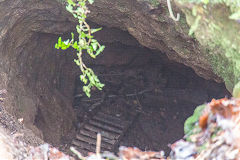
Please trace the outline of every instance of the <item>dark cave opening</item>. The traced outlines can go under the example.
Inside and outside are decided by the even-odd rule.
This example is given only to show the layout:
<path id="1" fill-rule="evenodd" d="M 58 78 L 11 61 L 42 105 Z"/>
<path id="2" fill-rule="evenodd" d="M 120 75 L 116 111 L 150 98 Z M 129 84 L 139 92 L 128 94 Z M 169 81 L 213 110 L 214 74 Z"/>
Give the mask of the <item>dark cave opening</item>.
<path id="1" fill-rule="evenodd" d="M 73 107 L 77 114 L 76 135 L 70 143 L 74 146 L 79 149 L 81 153 L 94 152 L 94 147 L 96 139 L 94 135 L 98 132 L 103 132 L 104 144 L 102 150 L 117 151 L 119 146 L 128 146 L 137 147 L 143 150 L 162 150 L 169 152 L 168 144 L 172 143 L 184 136 L 183 129 L 184 122 L 193 112 L 198 105 L 209 102 L 213 98 L 222 98 L 226 96 L 230 96 L 229 92 L 225 89 L 224 84 L 220 84 L 213 81 L 206 80 L 200 77 L 190 68 L 178 63 L 171 61 L 161 52 L 143 47 L 140 45 L 127 45 L 115 40 L 113 43 L 104 43 L 107 47 L 105 51 L 91 66 L 105 85 L 103 91 L 92 90 L 93 96 L 89 99 L 85 96 L 81 89 L 81 83 L 77 75 L 76 77 Z M 114 121 L 109 117 L 115 118 L 116 123 L 120 121 L 132 123 L 123 129 L 116 124 L 108 123 L 107 119 Z M 109 138 L 107 134 L 104 137 L 105 132 L 119 135 L 119 138 Z M 120 131 L 115 131 L 115 129 L 120 129 Z M 114 140 L 114 144 L 110 143 Z"/>
<path id="2" fill-rule="evenodd" d="M 106 46 L 105 52 L 94 61 L 88 57 L 84 57 L 86 62 L 96 73 L 105 85 L 103 91 L 92 89 L 92 96 L 89 100 L 82 90 L 82 84 L 79 79 L 79 72 L 73 61 L 74 53 L 70 50 L 64 52 L 56 50 L 52 47 L 44 57 L 47 68 L 41 67 L 42 74 L 36 76 L 35 81 L 37 82 L 44 77 L 41 82 L 47 86 L 42 85 L 36 88 L 39 101 L 46 106 L 38 105 L 33 125 L 37 127 L 41 133 L 42 138 L 47 142 L 58 146 L 63 150 L 68 152 L 69 146 L 74 146 L 79 149 L 82 153 L 93 152 L 94 150 L 96 138 L 94 135 L 98 132 L 103 133 L 103 145 L 102 150 L 117 151 L 119 146 L 134 146 L 144 150 L 160 150 L 169 151 L 168 144 L 172 143 L 183 136 L 183 126 L 184 122 L 192 113 L 196 106 L 208 102 L 213 98 L 221 98 L 229 95 L 223 84 L 205 80 L 194 73 L 192 69 L 181 64 L 169 60 L 165 55 L 159 51 L 146 48 L 142 46 L 132 37 L 126 32 L 113 28 L 104 27 L 103 34 L 98 34 L 97 38 L 101 40 Z M 41 50 L 46 44 L 54 46 L 53 42 L 57 40 L 57 36 L 53 36 L 48 34 L 38 34 L 38 47 L 36 51 Z M 111 35 L 111 39 L 100 38 L 107 32 Z M 38 64 L 33 56 L 29 64 Z M 29 79 L 32 87 L 35 86 L 32 75 Z M 54 99 L 49 99 L 50 95 L 55 95 Z M 33 74 L 38 68 L 32 70 Z M 65 111 L 67 105 L 69 111 Z M 72 116 L 68 116 L 70 111 Z M 109 118 L 112 123 L 107 121 Z M 53 102 L 57 99 L 57 103 Z M 56 133 L 52 133 L 55 129 Z M 59 105 L 56 109 L 56 104 Z M 107 136 L 113 137 L 112 139 Z"/>

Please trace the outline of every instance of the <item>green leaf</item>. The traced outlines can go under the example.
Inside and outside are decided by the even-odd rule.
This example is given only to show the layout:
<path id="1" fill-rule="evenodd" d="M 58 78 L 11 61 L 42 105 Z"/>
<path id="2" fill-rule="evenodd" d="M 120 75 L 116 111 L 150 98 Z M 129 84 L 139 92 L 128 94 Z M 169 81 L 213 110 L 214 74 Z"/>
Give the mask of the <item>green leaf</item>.
<path id="1" fill-rule="evenodd" d="M 191 133 L 191 132 L 194 128 L 195 124 L 199 119 L 202 113 L 202 112 L 206 106 L 206 104 L 204 104 L 199 106 L 194 110 L 194 112 L 192 116 L 191 116 L 185 121 L 184 126 L 184 132 L 186 135 L 190 133 Z"/>
<path id="2" fill-rule="evenodd" d="M 94 87 L 96 84 L 93 77 L 92 76 L 90 77 L 89 78 L 90 83 L 92 83 Z"/>
<path id="3" fill-rule="evenodd" d="M 91 42 L 96 43 L 94 42 L 98 43 L 96 39 L 91 39 Z"/>
<path id="4" fill-rule="evenodd" d="M 95 74 L 93 75 L 95 82 L 99 83 L 97 82 L 100 82 L 97 76 Z"/>
<path id="5" fill-rule="evenodd" d="M 83 16 L 81 17 L 85 19 L 86 17 L 86 15 L 85 14 L 80 15 Z"/>
<path id="6" fill-rule="evenodd" d="M 85 36 L 90 39 L 94 37 L 93 36 L 88 34 Z"/>
<path id="7" fill-rule="evenodd" d="M 65 45 L 62 45 L 61 49 L 64 50 L 66 50 L 67 49 Z"/>
<path id="8" fill-rule="evenodd" d="M 72 40 L 74 40 L 74 34 L 75 33 L 71 32 Z"/>
<path id="9" fill-rule="evenodd" d="M 90 92 L 85 92 L 88 98 L 92 97 L 91 96 Z"/>
<path id="10" fill-rule="evenodd" d="M 80 80 L 85 84 L 87 84 L 88 81 L 84 75 L 80 75 Z"/>
<path id="11" fill-rule="evenodd" d="M 83 90 L 88 97 L 90 97 L 91 96 L 90 91 L 91 90 L 89 86 L 83 86 Z"/>
<path id="12" fill-rule="evenodd" d="M 78 17 L 77 14 L 75 14 L 73 13 L 74 18 L 77 18 Z"/>
<path id="13" fill-rule="evenodd" d="M 59 49 L 59 47 L 57 43 L 55 45 L 56 50 L 57 49 Z"/>
<path id="14" fill-rule="evenodd" d="M 85 36 L 87 35 L 83 32 L 82 31 L 80 37 L 83 38 L 87 37 Z"/>
<path id="15" fill-rule="evenodd" d="M 94 0 L 88 0 L 89 3 L 92 4 L 94 3 Z"/>
<path id="16" fill-rule="evenodd" d="M 74 62 L 79 66 L 80 66 L 80 64 L 79 60 L 75 59 L 74 58 Z"/>
<path id="17" fill-rule="evenodd" d="M 98 28 L 96 29 L 91 29 L 91 32 L 92 34 L 96 32 L 101 30 L 103 28 Z"/>
<path id="18" fill-rule="evenodd" d="M 61 47 L 62 43 L 62 38 L 60 36 L 58 39 L 58 46 Z"/>
<path id="19" fill-rule="evenodd" d="M 75 2 L 71 1 L 73 0 L 68 0 L 68 4 L 71 5 L 75 6 L 76 5 Z"/>
<path id="20" fill-rule="evenodd" d="M 69 41 L 70 43 L 69 39 L 65 41 L 62 42 L 66 45 L 69 45 Z"/>
<path id="21" fill-rule="evenodd" d="M 73 8 L 72 5 L 67 5 L 66 8 L 66 10 L 72 13 L 73 12 Z"/>
<path id="22" fill-rule="evenodd" d="M 64 40 L 61 44 L 61 49 L 64 50 L 68 49 L 69 48 L 71 44 L 69 44 L 69 40 L 65 41 Z"/>
<path id="23" fill-rule="evenodd" d="M 80 75 L 80 79 L 82 82 L 85 77 L 84 75 Z"/>
<path id="24" fill-rule="evenodd" d="M 84 80 L 83 78 L 83 83 L 86 84 L 87 84 L 88 80 L 85 78 Z"/>
<path id="25" fill-rule="evenodd" d="M 81 33 L 81 30 L 79 25 L 77 25 L 76 28 L 78 33 Z"/>
<path id="26" fill-rule="evenodd" d="M 94 51 L 96 51 L 98 47 L 98 43 L 94 42 L 96 43 L 91 43 L 91 45 Z"/>
<path id="27" fill-rule="evenodd" d="M 96 57 L 93 53 L 93 48 L 94 47 L 90 46 L 89 47 L 87 50 L 88 54 L 93 58 L 97 58 Z"/>
<path id="28" fill-rule="evenodd" d="M 87 92 L 88 88 L 87 86 L 83 86 L 83 91 L 86 92 Z"/>
<path id="29" fill-rule="evenodd" d="M 105 46 L 103 44 L 97 51 L 95 55 L 97 56 L 98 55 L 105 49 Z"/>
<path id="30" fill-rule="evenodd" d="M 102 89 L 105 85 L 101 83 L 97 83 L 96 87 L 100 90 L 102 90 Z"/>
<path id="31" fill-rule="evenodd" d="M 77 42 L 76 40 L 72 46 L 73 48 L 79 51 L 79 47 Z"/>
<path id="32" fill-rule="evenodd" d="M 93 53 L 89 53 L 90 56 L 95 59 L 96 57 Z"/>
<path id="33" fill-rule="evenodd" d="M 85 2 L 79 2 L 80 6 L 84 7 L 86 4 Z"/>
<path id="34" fill-rule="evenodd" d="M 83 47 L 85 45 L 85 41 L 82 39 L 80 39 L 79 43 L 80 47 Z"/>

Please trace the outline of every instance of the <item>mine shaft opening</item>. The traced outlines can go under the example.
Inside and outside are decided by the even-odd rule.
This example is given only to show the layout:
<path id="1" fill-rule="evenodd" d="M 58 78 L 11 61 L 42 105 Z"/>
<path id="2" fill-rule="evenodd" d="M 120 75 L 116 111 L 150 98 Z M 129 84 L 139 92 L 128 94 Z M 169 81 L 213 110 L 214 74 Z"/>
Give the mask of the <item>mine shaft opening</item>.
<path id="1" fill-rule="evenodd" d="M 128 146 L 134 146 L 144 150 L 168 150 L 167 145 L 183 136 L 183 124 L 186 118 L 190 116 L 197 105 L 207 102 L 214 98 L 222 98 L 229 94 L 223 84 L 218 84 L 212 81 L 205 80 L 196 75 L 192 69 L 169 60 L 161 51 L 153 50 L 143 47 L 127 32 L 114 28 L 105 28 L 96 34 L 97 39 L 107 46 L 104 52 L 95 61 L 86 56 L 84 60 L 87 65 L 93 69 L 105 85 L 103 91 L 92 90 L 92 96 L 89 100 L 82 91 L 82 87 L 79 81 L 79 68 L 73 63 L 74 51 L 60 51 L 55 49 L 54 45 L 57 41 L 59 35 L 66 39 L 75 28 L 74 23 L 61 14 L 62 10 L 54 1 L 48 1 L 47 8 L 51 3 L 54 9 L 41 11 L 37 10 L 30 11 L 18 21 L 7 35 L 4 41 L 5 46 L 3 59 L 7 62 L 1 67 L 8 73 L 6 80 L 6 87 L 9 92 L 9 100 L 5 102 L 8 109 L 15 117 L 24 119 L 24 125 L 46 142 L 62 148 L 73 145 L 84 153 L 94 150 L 95 146 L 96 132 L 101 132 L 103 137 L 102 149 L 116 151 L 119 145 Z"/>

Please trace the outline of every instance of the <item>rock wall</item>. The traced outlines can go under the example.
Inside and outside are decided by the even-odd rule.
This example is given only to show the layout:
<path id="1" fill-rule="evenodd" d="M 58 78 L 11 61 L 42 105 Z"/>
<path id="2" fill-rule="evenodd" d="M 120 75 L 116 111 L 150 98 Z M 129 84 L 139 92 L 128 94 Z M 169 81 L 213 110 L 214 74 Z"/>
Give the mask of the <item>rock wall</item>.
<path id="1" fill-rule="evenodd" d="M 57 36 L 71 31 L 74 26 L 66 17 L 66 12 L 64 8 L 55 1 L 49 0 L 6 0 L 0 1 L 0 79 L 0 88 L 7 89 L 8 93 L 4 103 L 5 109 L 18 118 L 23 118 L 26 126 L 34 131 L 37 135 L 54 144 L 59 143 L 60 139 L 72 128 L 72 124 L 75 116 L 71 106 L 71 97 L 73 93 L 74 76 L 77 69 L 73 63 L 71 54 L 61 54 L 54 48 L 54 44 L 57 40 Z"/>
<path id="2" fill-rule="evenodd" d="M 140 42 L 140 44 L 146 47 L 159 50 L 166 54 L 170 59 L 184 64 L 194 69 L 197 74 L 202 77 L 206 79 L 213 79 L 218 82 L 222 82 L 222 79 L 214 73 L 211 65 L 209 62 L 208 57 L 204 56 L 205 51 L 196 40 L 188 35 L 189 28 L 186 22 L 186 19 L 184 14 L 172 4 L 174 8 L 174 12 L 179 12 L 181 15 L 180 19 L 177 23 L 170 18 L 167 6 L 167 0 L 123 0 L 119 1 L 111 0 L 97 0 L 93 5 L 88 7 L 91 9 L 90 20 L 99 24 L 111 27 L 116 27 L 127 31 Z"/>
<path id="3" fill-rule="evenodd" d="M 211 2 L 198 0 L 194 1 L 184 0 L 175 0 L 176 5 L 172 2 L 174 14 L 180 13 L 180 21 L 173 21 L 170 17 L 167 5 L 167 0 L 123 0 L 119 1 L 111 0 L 99 0 L 89 7 L 91 11 L 90 20 L 99 24 L 111 27 L 116 27 L 127 31 L 140 42 L 140 44 L 146 47 L 159 50 L 165 53 L 169 59 L 182 63 L 194 69 L 198 75 L 207 79 L 213 79 L 218 82 L 224 82 L 228 90 L 232 92 L 235 84 L 239 82 L 240 74 L 239 63 L 240 41 L 238 37 L 240 27 L 239 22 L 240 17 L 239 10 L 239 1 L 217 1 Z M 188 34 L 191 26 L 194 34 L 190 35 Z M 197 22 L 196 20 L 198 16 L 202 17 Z M 196 16 L 192 13 L 196 12 Z"/>
<path id="4" fill-rule="evenodd" d="M 233 1 L 219 1 L 217 0 L 213 2 L 210 1 L 205 3 L 197 0 L 195 3 L 187 0 L 177 0 L 178 6 L 185 13 L 188 24 L 194 29 L 194 36 L 205 50 L 206 51 L 202 53 L 207 57 L 208 57 L 209 63 L 213 69 L 213 71 L 223 79 L 229 91 L 232 92 L 235 85 L 239 82 L 240 78 L 240 42 L 239 34 L 240 29 L 239 18 L 240 20 L 239 7 L 239 0 Z"/>

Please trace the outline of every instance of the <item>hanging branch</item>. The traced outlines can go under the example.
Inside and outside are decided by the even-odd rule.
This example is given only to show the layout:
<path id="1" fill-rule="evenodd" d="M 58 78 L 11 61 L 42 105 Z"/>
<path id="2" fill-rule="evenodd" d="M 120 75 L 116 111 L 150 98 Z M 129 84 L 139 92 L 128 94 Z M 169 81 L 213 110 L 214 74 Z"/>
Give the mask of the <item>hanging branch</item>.
<path id="1" fill-rule="evenodd" d="M 100 30 L 101 30 L 101 28 L 93 29 L 90 28 L 86 21 L 87 13 L 91 12 L 87 8 L 86 4 L 87 2 L 91 4 L 95 1 L 93 0 L 67 0 L 68 5 L 66 7 L 67 11 L 68 11 L 77 19 L 79 24 L 76 26 L 77 34 L 78 32 L 78 37 L 77 41 L 75 41 L 73 32 L 72 35 L 72 39 L 70 40 L 62 41 L 62 37 L 59 37 L 58 42 L 59 43 L 55 44 L 55 48 L 65 50 L 71 47 L 73 48 L 78 52 L 76 53 L 77 57 L 74 61 L 79 68 L 82 73 L 80 76 L 80 80 L 84 83 L 83 90 L 89 98 L 91 96 L 90 92 L 92 87 L 95 87 L 100 90 L 104 87 L 104 83 L 103 85 L 90 67 L 89 69 L 84 63 L 82 59 L 82 54 L 87 54 L 93 58 L 95 58 L 103 51 L 105 47 L 104 45 L 100 45 L 98 41 L 94 38 L 92 34 Z"/>

